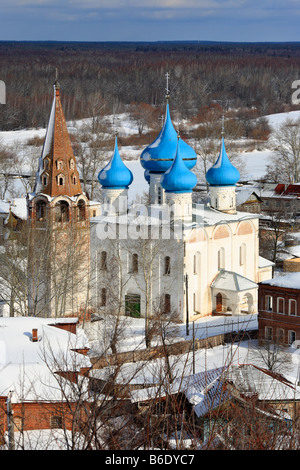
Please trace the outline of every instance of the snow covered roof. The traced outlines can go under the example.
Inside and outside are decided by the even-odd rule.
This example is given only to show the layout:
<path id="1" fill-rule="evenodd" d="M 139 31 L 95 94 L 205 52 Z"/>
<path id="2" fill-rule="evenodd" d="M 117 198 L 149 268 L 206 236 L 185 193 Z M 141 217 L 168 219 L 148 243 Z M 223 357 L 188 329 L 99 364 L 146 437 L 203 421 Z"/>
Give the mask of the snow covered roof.
<path id="1" fill-rule="evenodd" d="M 225 270 L 221 270 L 211 285 L 212 288 L 215 288 L 228 291 L 233 291 L 238 292 L 247 290 L 256 289 L 257 288 L 257 284 L 249 279 L 246 278 L 237 273 Z"/>
<path id="2" fill-rule="evenodd" d="M 278 276 L 272 279 L 266 280 L 261 282 L 260 284 L 269 285 L 299 290 L 300 288 L 300 272 L 294 272 L 289 274 L 281 276 Z"/>
<path id="3" fill-rule="evenodd" d="M 0 213 L 7 214 L 9 214 L 10 209 L 15 216 L 23 220 L 27 220 L 27 203 L 26 198 L 16 198 L 10 201 L 2 200 L 0 202 Z"/>
<path id="4" fill-rule="evenodd" d="M 12 401 L 45 400 L 62 400 L 62 392 L 54 374 L 60 366 L 62 370 L 78 370 L 82 367 L 90 366 L 89 358 L 75 352 L 74 349 L 82 348 L 88 345 L 87 339 L 81 328 L 76 335 L 55 326 L 60 323 L 73 322 L 78 319 L 62 319 L 31 317 L 2 317 L 0 321 L 0 396 L 5 396 L 12 390 Z M 38 341 L 32 342 L 32 331 L 37 328 Z"/>
<path id="5" fill-rule="evenodd" d="M 249 213 L 245 212 L 238 211 L 234 214 L 230 214 L 223 212 L 221 212 L 213 208 L 209 205 L 203 204 L 199 204 L 194 208 L 193 206 L 193 212 L 196 218 L 196 221 L 205 225 L 211 226 L 222 223 L 238 222 L 242 220 L 249 220 L 258 218 L 258 214 Z"/>
<path id="6" fill-rule="evenodd" d="M 229 368 L 226 376 L 226 380 L 232 382 L 237 389 L 241 392 L 257 394 L 257 399 L 266 401 L 280 400 L 289 400 L 300 399 L 300 389 L 284 377 L 280 375 L 251 364 L 244 364 L 242 365 L 233 365 Z"/>
<path id="7" fill-rule="evenodd" d="M 259 256 L 258 263 L 258 267 L 261 269 L 267 267 L 269 267 L 274 265 L 276 264 L 267 259 L 261 256 Z"/>

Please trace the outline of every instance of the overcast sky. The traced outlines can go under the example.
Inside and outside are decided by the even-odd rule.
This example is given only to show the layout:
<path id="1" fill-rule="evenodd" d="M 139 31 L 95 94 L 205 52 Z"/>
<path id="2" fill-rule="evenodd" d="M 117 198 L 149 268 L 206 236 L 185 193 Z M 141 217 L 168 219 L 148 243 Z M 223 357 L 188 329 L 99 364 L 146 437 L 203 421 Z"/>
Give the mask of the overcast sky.
<path id="1" fill-rule="evenodd" d="M 300 0 L 131 0 L 0 0 L 0 11 L 1 17 L 0 40 L 48 40 L 93 41 L 139 41 L 184 40 L 241 41 L 253 42 L 258 41 L 300 41 Z"/>

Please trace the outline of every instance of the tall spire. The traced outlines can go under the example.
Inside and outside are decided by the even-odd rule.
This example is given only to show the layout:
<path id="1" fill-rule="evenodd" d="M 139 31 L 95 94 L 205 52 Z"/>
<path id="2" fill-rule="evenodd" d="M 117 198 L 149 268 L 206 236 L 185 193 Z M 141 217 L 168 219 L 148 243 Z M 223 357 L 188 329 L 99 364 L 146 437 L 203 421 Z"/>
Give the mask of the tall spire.
<path id="1" fill-rule="evenodd" d="M 168 102 L 170 97 L 169 82 L 170 75 L 169 72 L 166 72 L 165 77 L 166 75 L 166 101 Z"/>
<path id="2" fill-rule="evenodd" d="M 52 197 L 63 195 L 71 197 L 82 193 L 81 185 L 74 155 L 60 98 L 60 86 L 58 82 L 58 72 L 56 68 L 56 78 L 54 84 L 54 96 L 44 143 L 42 154 L 39 160 L 39 167 L 36 176 L 36 181 L 34 190 L 34 194 L 42 193 Z"/>

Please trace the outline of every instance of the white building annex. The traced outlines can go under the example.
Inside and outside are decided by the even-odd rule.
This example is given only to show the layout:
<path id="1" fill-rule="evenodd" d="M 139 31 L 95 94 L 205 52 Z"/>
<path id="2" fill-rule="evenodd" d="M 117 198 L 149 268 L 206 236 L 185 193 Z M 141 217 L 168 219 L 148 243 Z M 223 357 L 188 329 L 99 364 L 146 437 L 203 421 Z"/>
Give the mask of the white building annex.
<path id="1" fill-rule="evenodd" d="M 239 172 L 229 161 L 225 147 L 224 135 L 222 135 L 220 154 L 215 164 L 207 173 L 206 178 L 210 187 L 210 202 L 206 205 L 192 204 L 192 192 L 198 180 L 192 170 L 196 163 L 197 156 L 193 149 L 179 137 L 172 124 L 167 96 L 165 122 L 156 140 L 142 152 L 140 161 L 145 171 L 144 175 L 149 184 L 149 205 L 128 205 L 128 189 L 133 180 L 133 176 L 120 157 L 116 136 L 114 153 L 108 165 L 100 171 L 98 179 L 102 187 L 103 201 L 101 215 L 91 218 L 91 256 L 92 288 L 97 310 L 103 313 L 109 311 L 135 316 L 150 316 L 158 313 L 175 315 L 181 322 L 213 314 L 240 314 L 257 312 L 257 282 L 273 277 L 271 264 L 259 256 L 258 225 L 258 215 L 236 211 L 236 184 L 239 179 Z"/>

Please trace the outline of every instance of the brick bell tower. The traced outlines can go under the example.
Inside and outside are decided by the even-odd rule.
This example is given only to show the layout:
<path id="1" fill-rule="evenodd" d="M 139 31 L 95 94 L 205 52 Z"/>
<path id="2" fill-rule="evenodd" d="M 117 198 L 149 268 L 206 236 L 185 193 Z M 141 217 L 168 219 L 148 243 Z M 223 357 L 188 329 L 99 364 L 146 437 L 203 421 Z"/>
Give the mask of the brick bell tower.
<path id="1" fill-rule="evenodd" d="M 28 288 L 28 306 L 30 315 L 48 317 L 73 316 L 87 310 L 89 280 L 90 252 L 89 200 L 82 191 L 79 176 L 68 130 L 60 99 L 60 87 L 57 78 L 54 85 L 54 96 L 49 120 L 42 152 L 40 159 L 33 193 L 27 196 L 29 241 L 28 274 L 29 283 Z"/>

